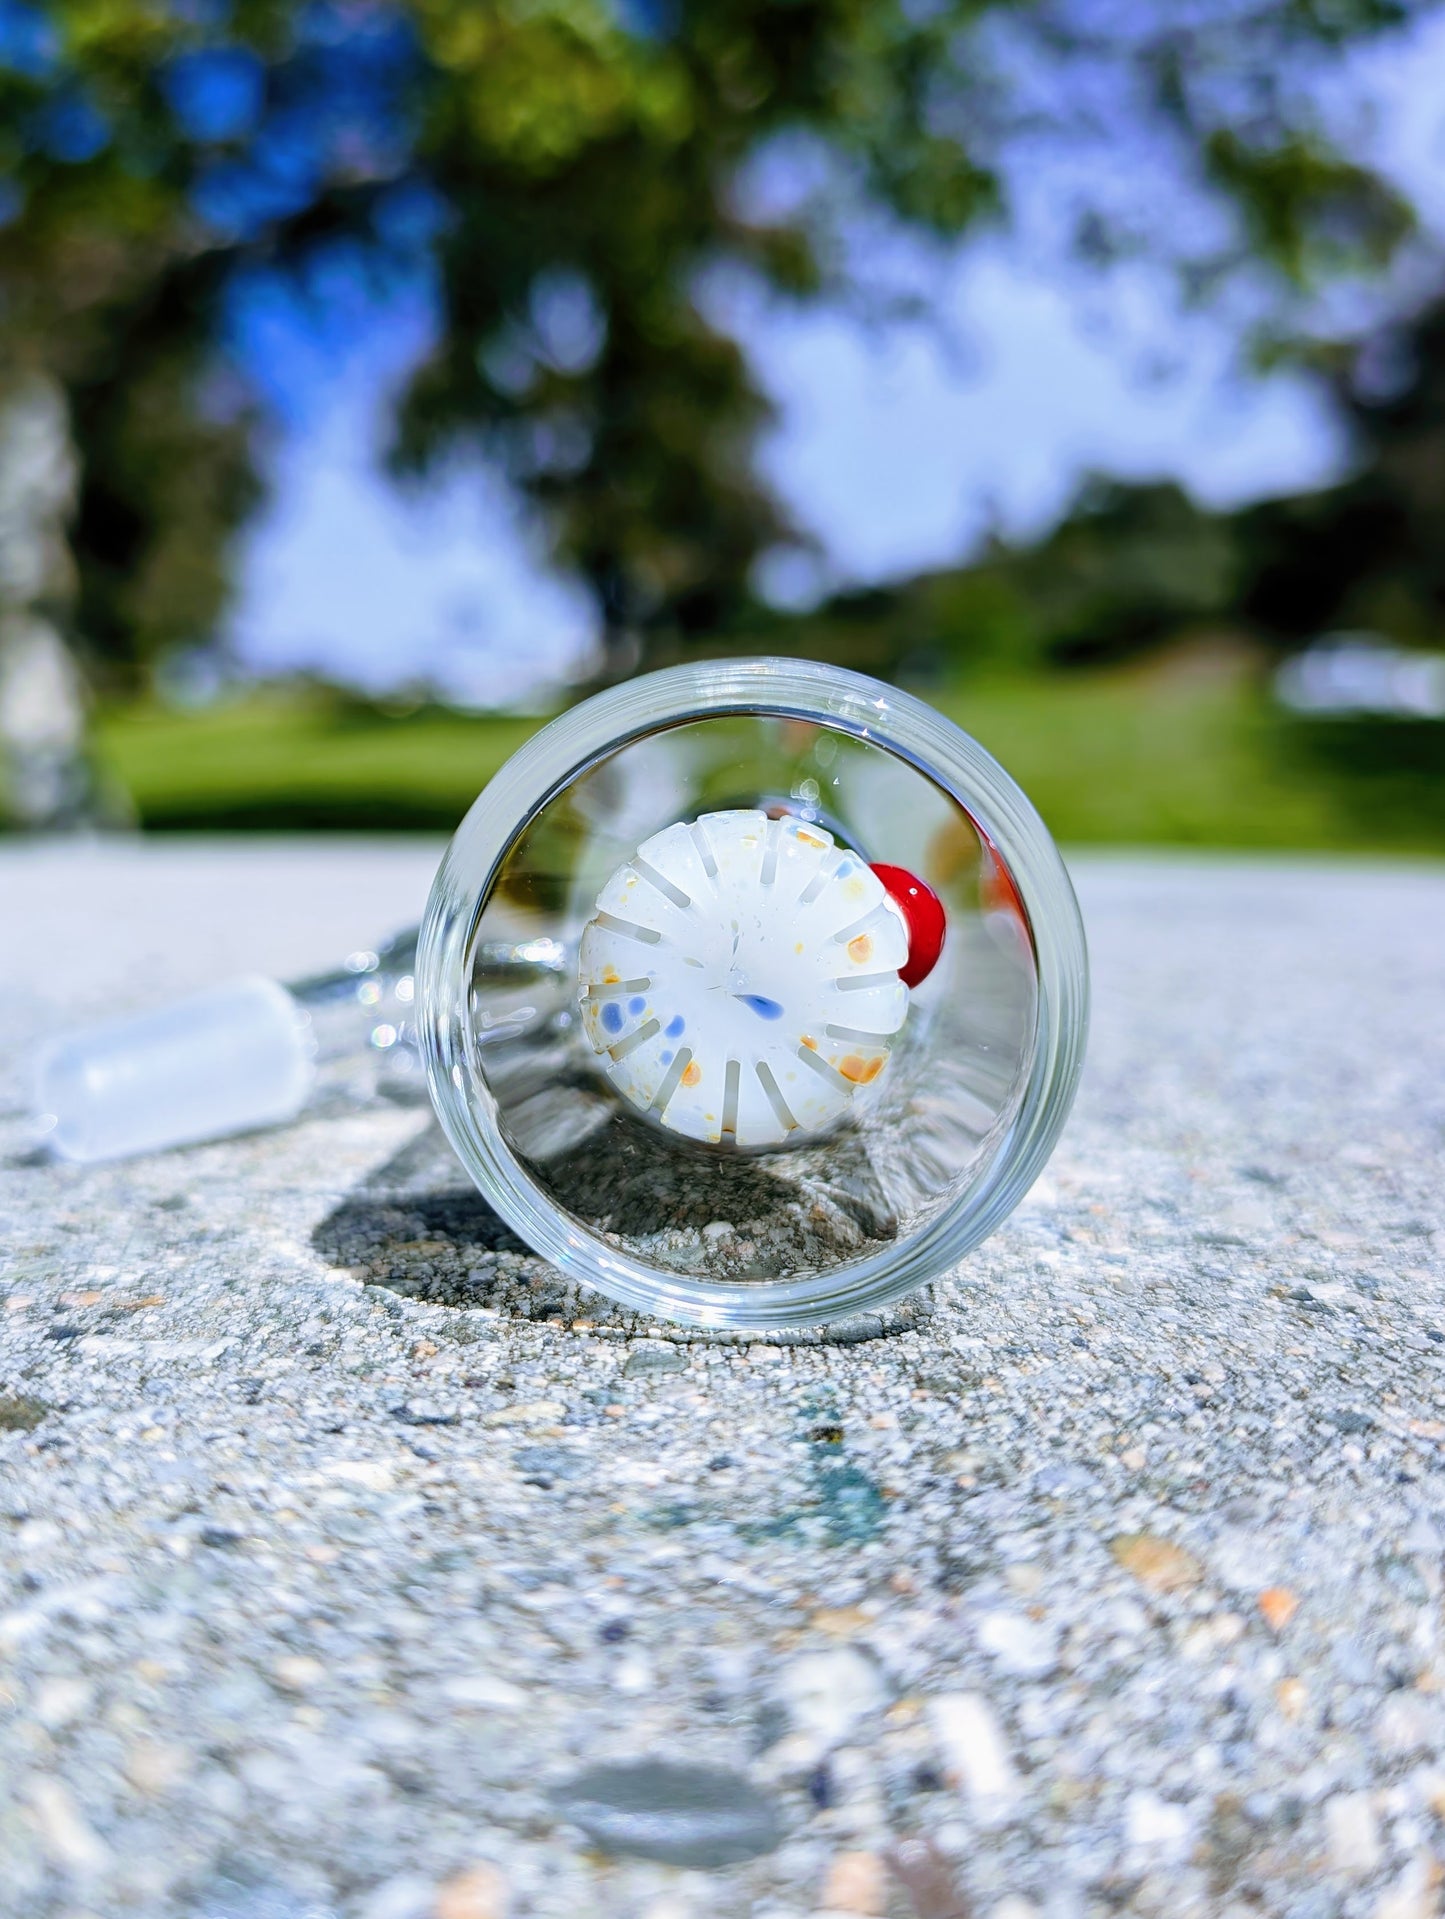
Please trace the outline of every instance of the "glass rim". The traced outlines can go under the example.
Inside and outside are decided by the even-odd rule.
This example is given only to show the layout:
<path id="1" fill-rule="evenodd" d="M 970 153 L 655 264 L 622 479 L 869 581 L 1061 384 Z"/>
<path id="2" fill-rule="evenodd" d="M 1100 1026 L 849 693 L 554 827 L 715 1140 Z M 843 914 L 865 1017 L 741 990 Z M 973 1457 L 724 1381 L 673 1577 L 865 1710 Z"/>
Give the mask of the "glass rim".
<path id="1" fill-rule="evenodd" d="M 945 1273 L 999 1226 L 1029 1190 L 1052 1152 L 1070 1110 L 1082 1067 L 1088 1024 L 1088 962 L 1083 924 L 1071 882 L 1047 828 L 1019 786 L 977 741 L 922 700 L 852 670 L 778 657 L 677 665 L 606 689 L 552 720 L 522 745 L 485 786 L 454 835 L 433 882 L 418 949 L 419 1025 L 433 1107 L 456 1153 L 484 1196 L 525 1243 L 569 1277 L 640 1313 L 704 1327 L 761 1330 L 823 1325 L 886 1305 Z M 507 1143 L 472 1040 L 467 979 L 472 935 L 509 849 L 530 820 L 583 772 L 644 736 L 711 718 L 749 715 L 795 719 L 824 726 L 888 750 L 934 782 L 960 806 L 991 843 L 1012 877 L 1030 923 L 1038 979 L 1034 1043 L 1015 1113 L 976 1175 L 915 1233 L 827 1270 L 766 1281 L 701 1280 L 624 1251 L 560 1208 Z"/>

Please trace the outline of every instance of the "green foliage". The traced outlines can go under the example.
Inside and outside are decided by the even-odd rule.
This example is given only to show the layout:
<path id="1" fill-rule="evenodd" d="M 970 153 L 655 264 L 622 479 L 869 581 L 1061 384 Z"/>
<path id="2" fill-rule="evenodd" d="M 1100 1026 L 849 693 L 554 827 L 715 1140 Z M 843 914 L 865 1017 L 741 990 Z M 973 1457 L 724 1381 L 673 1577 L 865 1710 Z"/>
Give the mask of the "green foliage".
<path id="1" fill-rule="evenodd" d="M 1287 652 L 1330 630 L 1373 630 L 1400 644 L 1445 644 L 1445 296 L 1334 361 L 1330 378 L 1341 415 L 1354 432 L 1356 464 L 1349 477 L 1335 486 L 1223 513 L 1209 513 L 1173 484 L 1129 484 L 1097 478 L 1086 483 L 1062 522 L 1041 540 L 1015 548 L 997 544 L 971 566 L 910 583 L 892 593 L 852 596 L 822 610 L 801 635 L 795 627 L 773 642 L 788 652 L 809 642 L 830 648 L 828 656 L 905 677 L 929 640 L 937 652 L 933 673 L 946 678 L 1009 664 L 1082 665 L 1124 660 L 1189 631 L 1241 631 L 1274 653 Z M 1386 747 L 1404 753 L 1404 732 L 1385 729 Z"/>
<path id="2" fill-rule="evenodd" d="M 1203 510 L 1175 483 L 1127 484 L 1096 477 L 1085 482 L 1065 518 L 1041 540 L 1013 547 L 996 540 L 976 562 L 891 587 L 843 595 L 801 620 L 754 622 L 729 639 L 730 650 L 811 654 L 891 678 L 929 687 L 1004 671 L 1105 664 L 1134 657 L 1183 633 L 1233 625 L 1241 594 L 1249 584 L 1235 521 Z"/>
<path id="3" fill-rule="evenodd" d="M 159 10 L 95 2 L 52 9 L 57 66 L 41 77 L 0 70 L 0 164 L 21 210 L 0 232 L 0 384 L 35 367 L 57 378 L 66 393 L 80 482 L 72 542 L 77 588 L 73 635 L 76 648 L 101 684 L 132 683 L 139 664 L 177 645 L 210 638 L 230 593 L 229 543 L 258 497 L 251 410 L 239 395 L 222 405 L 215 348 L 226 265 L 201 243 L 189 201 L 187 169 L 170 139 L 155 77 L 182 30 Z M 44 131 L 59 113 L 83 107 L 94 116 L 93 150 L 80 154 Z"/>
<path id="4" fill-rule="evenodd" d="M 139 337 L 125 356 L 128 378 L 113 379 L 113 356 L 74 372 L 70 389 L 72 428 L 81 457 L 81 485 L 72 543 L 79 557 L 76 643 L 97 681 L 125 680 L 148 659 L 204 641 L 216 629 L 230 589 L 229 546 L 261 493 L 253 461 L 254 411 L 241 396 L 220 391 L 188 330 L 184 307 L 177 327 L 168 330 L 149 306 L 139 315 L 126 315 Z"/>
<path id="5" fill-rule="evenodd" d="M 242 404 L 215 408 L 213 374 L 238 274 L 297 273 L 339 241 L 437 282 L 441 335 L 401 407 L 396 453 L 401 467 L 421 472 L 462 442 L 501 459 L 544 514 L 559 554 L 593 584 L 619 669 L 740 617 L 754 560 L 792 532 L 758 472 L 755 449 L 771 414 L 710 293 L 721 271 L 752 276 L 783 297 L 866 293 L 848 240 L 860 214 L 883 214 L 941 242 L 1014 214 L 1021 183 L 1048 164 L 1088 262 L 1143 250 L 1178 267 L 1196 291 L 1267 268 L 1289 303 L 1319 275 L 1379 266 L 1408 231 L 1408 214 L 1383 180 L 1333 152 L 1309 83 L 1325 62 L 1420 10 L 1382 0 L 1239 0 L 1212 16 L 1163 4 L 1104 9 L 1066 0 L 474 0 L 382 0 L 364 9 L 243 0 L 228 12 L 158 7 L 145 0 L 55 0 L 15 16 L 35 28 L 24 56 L 0 58 L 0 184 L 16 206 L 0 233 L 0 362 L 42 364 L 68 387 L 85 478 L 76 538 L 84 638 L 93 655 L 124 672 L 216 624 L 232 537 L 254 497 L 255 422 Z M 754 191 L 759 163 L 787 149 L 808 153 L 811 188 L 777 208 Z M 387 234 L 406 194 L 428 194 L 440 217 L 411 252 Z M 229 102 L 199 113 L 182 85 L 203 61 L 229 63 Z M 992 588 L 993 645 L 1018 628 L 1017 587 Z M 1074 588 L 1098 629 L 1121 587 L 1091 577 Z M 1162 582 L 1158 607 L 1197 591 Z"/>
<path id="6" fill-rule="evenodd" d="M 1381 332 L 1335 366 L 1335 396 L 1356 443 L 1356 471 L 1340 485 L 1309 495 L 1266 502 L 1236 516 L 1233 529 L 1243 556 L 1242 612 L 1256 627 L 1287 647 L 1329 628 L 1374 628 L 1403 643 L 1440 643 L 1445 634 L 1445 296 L 1438 296 L 1410 318 Z"/>
<path id="7" fill-rule="evenodd" d="M 1133 486 L 1097 479 L 1085 485 L 1069 515 L 1054 532 L 1032 548 L 1000 560 L 999 568 L 1031 610 L 1035 649 L 1058 663 L 1082 663 L 1126 656 L 1178 630 L 1228 618 L 1237 586 L 1237 558 L 1227 525 L 1197 507 L 1183 489 L 1171 483 Z"/>
<path id="8" fill-rule="evenodd" d="M 1296 137 L 1257 146 L 1229 127 L 1211 133 L 1204 148 L 1208 175 L 1240 206 L 1253 251 L 1276 264 L 1292 282 L 1304 288 L 1331 274 L 1371 272 L 1383 268 L 1414 227 L 1412 212 L 1378 176 L 1330 151 L 1311 137 Z"/>
<path id="9" fill-rule="evenodd" d="M 951 574 L 937 575 L 918 584 L 919 611 L 917 617 L 919 629 L 935 635 L 954 671 L 1023 666 L 1039 658 L 1040 638 L 1034 611 L 1020 582 L 1011 575 L 1006 565 L 985 563 L 975 568 Z"/>

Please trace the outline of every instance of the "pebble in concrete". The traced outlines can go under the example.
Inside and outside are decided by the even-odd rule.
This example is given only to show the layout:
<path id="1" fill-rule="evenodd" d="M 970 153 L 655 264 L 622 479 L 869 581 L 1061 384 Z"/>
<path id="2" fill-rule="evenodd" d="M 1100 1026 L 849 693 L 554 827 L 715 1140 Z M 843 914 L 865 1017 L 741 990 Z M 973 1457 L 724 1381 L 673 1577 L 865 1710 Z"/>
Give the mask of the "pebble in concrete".
<path id="1" fill-rule="evenodd" d="M 559 1785 L 550 1796 L 560 1816 L 576 1826 L 604 1851 L 702 1870 L 720 1869 L 771 1851 L 781 1842 L 782 1828 L 776 1807 L 741 1774 L 660 1760 L 641 1760 L 634 1763 L 595 1767 Z"/>

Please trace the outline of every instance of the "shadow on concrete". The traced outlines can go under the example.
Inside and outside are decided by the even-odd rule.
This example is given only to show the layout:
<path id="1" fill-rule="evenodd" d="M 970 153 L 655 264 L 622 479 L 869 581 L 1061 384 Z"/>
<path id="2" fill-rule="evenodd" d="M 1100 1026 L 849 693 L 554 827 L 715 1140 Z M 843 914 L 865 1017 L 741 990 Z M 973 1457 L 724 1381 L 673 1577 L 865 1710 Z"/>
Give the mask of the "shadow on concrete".
<path id="1" fill-rule="evenodd" d="M 622 1308 L 574 1282 L 524 1245 L 470 1182 L 434 1119 L 408 1144 L 363 1179 L 361 1185 L 316 1226 L 312 1246 L 331 1266 L 349 1269 L 364 1282 L 408 1299 L 515 1321 L 545 1321 L 613 1336 L 651 1336 L 686 1342 L 749 1343 L 762 1339 L 788 1344 L 849 1343 L 915 1329 L 931 1309 L 927 1295 L 832 1326 L 771 1334 L 715 1332 L 655 1321 Z M 759 1167 L 752 1176 L 765 1183 L 767 1175 Z"/>

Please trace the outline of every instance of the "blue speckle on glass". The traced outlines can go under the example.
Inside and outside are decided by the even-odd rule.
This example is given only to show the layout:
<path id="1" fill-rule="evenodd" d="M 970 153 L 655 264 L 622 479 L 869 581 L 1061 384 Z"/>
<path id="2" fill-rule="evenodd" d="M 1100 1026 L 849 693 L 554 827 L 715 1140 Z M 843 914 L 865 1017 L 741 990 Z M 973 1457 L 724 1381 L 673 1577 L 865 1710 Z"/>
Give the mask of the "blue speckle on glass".
<path id="1" fill-rule="evenodd" d="M 663 1066 L 670 1064 L 674 1056 L 672 1049 L 665 1049 L 660 1056 L 660 1061 Z"/>
<path id="2" fill-rule="evenodd" d="M 645 999 L 639 996 L 631 998 L 628 1004 L 628 1011 L 634 1015 L 639 1015 L 643 1012 L 645 1005 Z"/>
<path id="3" fill-rule="evenodd" d="M 781 1003 L 771 998 L 756 994 L 743 994 L 737 996 L 743 1003 L 748 1005 L 761 1017 L 771 1020 L 782 1018 L 784 1009 Z"/>
<path id="4" fill-rule="evenodd" d="M 855 862 L 850 858 L 845 857 L 839 864 L 835 870 L 834 878 L 844 878 L 854 870 Z"/>
<path id="5" fill-rule="evenodd" d="M 600 1015 L 600 1022 L 606 1031 L 615 1034 L 621 1031 L 624 1021 L 622 1010 L 616 1002 L 608 1002 L 603 1008 Z"/>
<path id="6" fill-rule="evenodd" d="M 685 1028 L 685 1021 L 682 1015 L 678 1014 L 668 1023 L 665 1029 L 666 1037 L 675 1039 L 681 1035 Z"/>

